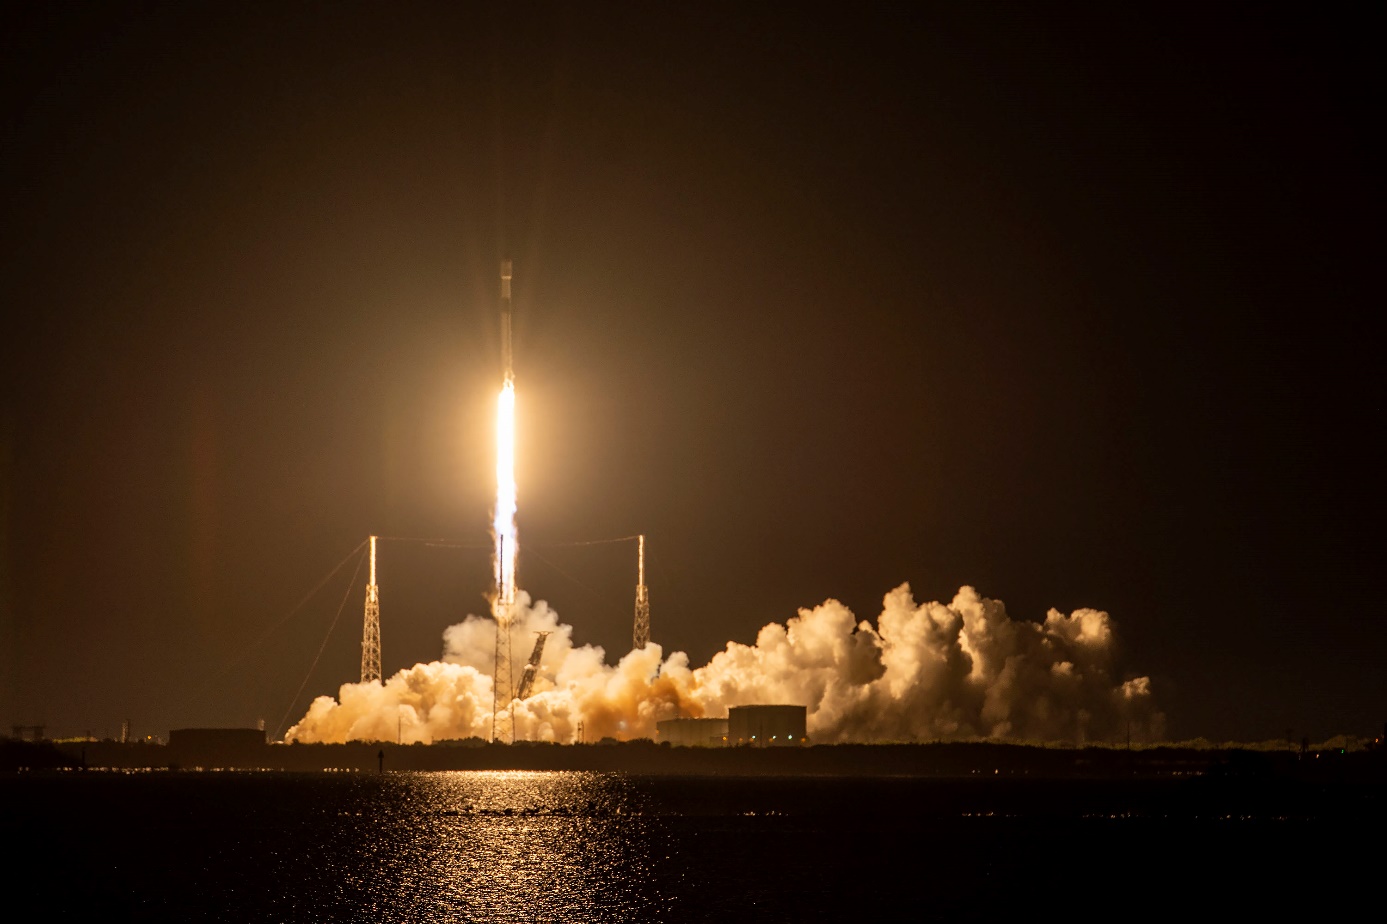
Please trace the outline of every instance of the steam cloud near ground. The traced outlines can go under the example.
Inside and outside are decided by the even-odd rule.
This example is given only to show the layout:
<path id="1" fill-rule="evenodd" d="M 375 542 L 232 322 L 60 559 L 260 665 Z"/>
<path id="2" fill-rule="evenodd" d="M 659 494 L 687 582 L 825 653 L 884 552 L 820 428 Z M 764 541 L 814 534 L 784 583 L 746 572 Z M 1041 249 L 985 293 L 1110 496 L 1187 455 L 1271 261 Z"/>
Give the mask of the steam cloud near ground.
<path id="1" fill-rule="evenodd" d="M 761 629 L 753 646 L 731 641 L 704 666 L 692 670 L 683 651 L 666 656 L 656 643 L 607 665 L 602 647 L 573 644 L 572 631 L 547 604 L 518 592 L 519 614 L 512 630 L 514 677 L 519 679 L 538 631 L 550 632 L 530 696 L 514 704 L 515 740 L 575 742 L 581 722 L 584 740 L 654 738 L 657 721 L 678 717 L 725 717 L 730 706 L 764 703 L 806 705 L 809 740 L 816 743 L 950 740 L 981 738 L 1036 741 L 1156 740 L 1163 732 L 1163 716 L 1156 709 L 1148 677 L 1118 680 L 1111 620 L 1105 612 L 1084 608 L 1067 615 L 1051 609 L 1042 623 L 1011 619 L 1001 601 L 983 598 L 971 587 L 962 587 L 951 602 L 917 604 L 907 584 L 888 592 L 874 627 L 834 599 Z M 443 659 L 402 670 L 381 683 L 343 684 L 337 699 L 320 695 L 286 736 L 287 741 L 339 743 L 351 740 L 399 740 L 408 743 L 491 736 L 495 628 L 490 618 L 472 616 L 445 630 Z"/>

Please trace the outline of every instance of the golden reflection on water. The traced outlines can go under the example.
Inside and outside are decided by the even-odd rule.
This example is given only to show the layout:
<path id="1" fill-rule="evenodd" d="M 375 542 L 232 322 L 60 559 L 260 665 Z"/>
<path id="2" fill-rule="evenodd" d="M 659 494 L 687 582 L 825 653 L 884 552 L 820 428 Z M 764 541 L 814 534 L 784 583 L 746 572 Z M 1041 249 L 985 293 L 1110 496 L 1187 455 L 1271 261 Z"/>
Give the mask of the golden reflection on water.
<path id="1" fill-rule="evenodd" d="M 740 922 L 804 924 L 852 919 L 958 922 L 1033 916 L 1034 897 L 1052 889 L 1054 870 L 1036 857 L 1084 856 L 1093 907 L 1121 907 L 1139 893 L 1155 919 L 1178 920 L 1225 885 L 1227 857 L 1278 880 L 1307 882 L 1312 891 L 1345 879 L 1370 881 L 1376 858 L 1353 834 L 1382 824 L 1380 788 L 1205 788 L 1076 780 L 1022 785 L 947 779 L 650 777 L 584 772 L 468 773 L 83 773 L 0 775 L 0 825 L 22 849 L 9 859 L 13 879 L 30 894 L 48 897 L 62 919 L 227 924 L 274 922 L 409 924 L 420 922 Z M 1240 892 L 1225 917 L 1286 917 L 1283 896 L 1257 903 Z M 1132 871 L 1173 887 L 1161 896 L 1143 887 Z M 125 813 L 109 823 L 112 804 Z"/>
<path id="2" fill-rule="evenodd" d="M 574 920 L 630 919 L 644 902 L 631 887 L 640 882 L 650 864 L 637 793 L 619 776 L 586 772 L 511 771 L 460 771 L 394 775 L 408 803 L 407 812 L 416 822 L 396 849 L 413 859 L 399 868 L 398 899 L 414 907 L 419 920 L 464 920 L 475 916 L 508 921 Z"/>

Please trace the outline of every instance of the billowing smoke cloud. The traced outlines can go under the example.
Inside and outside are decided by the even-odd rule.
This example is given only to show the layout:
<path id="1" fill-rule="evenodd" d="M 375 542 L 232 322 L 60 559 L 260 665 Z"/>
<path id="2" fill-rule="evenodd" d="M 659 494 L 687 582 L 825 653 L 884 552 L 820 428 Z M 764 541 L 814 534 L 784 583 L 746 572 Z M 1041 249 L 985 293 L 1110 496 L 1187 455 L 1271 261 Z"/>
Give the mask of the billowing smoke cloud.
<path id="1" fill-rule="evenodd" d="M 731 642 L 704 667 L 691 670 L 684 652 L 664 656 L 658 644 L 631 652 L 610 666 L 601 647 L 573 645 L 572 632 L 546 603 L 518 593 L 519 617 L 514 627 L 513 675 L 519 679 L 537 631 L 550 632 L 530 696 L 513 706 L 516 739 L 571 742 L 582 727 L 583 739 L 653 737 L 657 721 L 673 717 L 725 716 L 729 706 L 787 702 L 808 707 L 808 733 L 813 742 L 923 741 L 980 738 L 1041 741 L 1155 740 L 1164 732 L 1147 677 L 1118 680 L 1111 620 L 1105 612 L 1083 608 L 1067 616 L 1052 609 L 1042 623 L 1011 619 L 1002 604 L 964 586 L 950 603 L 916 603 L 907 584 L 888 593 L 876 624 L 859 620 L 842 604 L 832 599 L 785 622 L 765 625 L 752 646 Z M 490 619 L 473 616 L 445 630 L 443 660 L 403 670 L 380 684 L 343 684 L 338 699 L 320 696 L 285 738 L 305 742 L 401 739 L 407 743 L 490 736 L 495 629 Z"/>

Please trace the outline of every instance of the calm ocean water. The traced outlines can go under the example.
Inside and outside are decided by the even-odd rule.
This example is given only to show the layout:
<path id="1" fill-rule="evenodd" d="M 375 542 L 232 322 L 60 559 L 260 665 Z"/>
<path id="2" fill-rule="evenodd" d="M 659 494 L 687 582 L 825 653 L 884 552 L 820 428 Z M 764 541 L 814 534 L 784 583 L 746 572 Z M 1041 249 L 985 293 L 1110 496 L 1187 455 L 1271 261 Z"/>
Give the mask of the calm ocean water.
<path id="1" fill-rule="evenodd" d="M 9 851 L 7 906 L 35 911 L 8 920 L 298 922 L 986 921 L 1045 911 L 1073 920 L 1108 920 L 1115 916 L 1178 920 L 1304 909 L 1342 910 L 1352 894 L 1380 891 L 1383 808 L 1379 790 L 1196 789 L 1198 784 L 910 779 L 649 777 L 583 772 L 322 773 L 89 771 L 0 777 L 0 819 Z"/>

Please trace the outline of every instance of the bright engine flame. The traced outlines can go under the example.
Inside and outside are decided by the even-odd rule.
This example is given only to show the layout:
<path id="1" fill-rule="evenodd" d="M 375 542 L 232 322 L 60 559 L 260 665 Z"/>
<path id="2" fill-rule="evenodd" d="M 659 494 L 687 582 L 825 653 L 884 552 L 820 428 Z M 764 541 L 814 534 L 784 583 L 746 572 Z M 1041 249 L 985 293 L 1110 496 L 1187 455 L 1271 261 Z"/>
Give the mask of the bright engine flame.
<path id="1" fill-rule="evenodd" d="M 508 616 L 515 604 L 515 568 L 518 546 L 515 517 L 517 509 L 517 491 L 515 475 L 515 393 L 513 380 L 508 378 L 498 397 L 497 430 L 497 495 L 493 527 L 496 545 L 494 572 L 497 594 L 497 617 Z"/>

